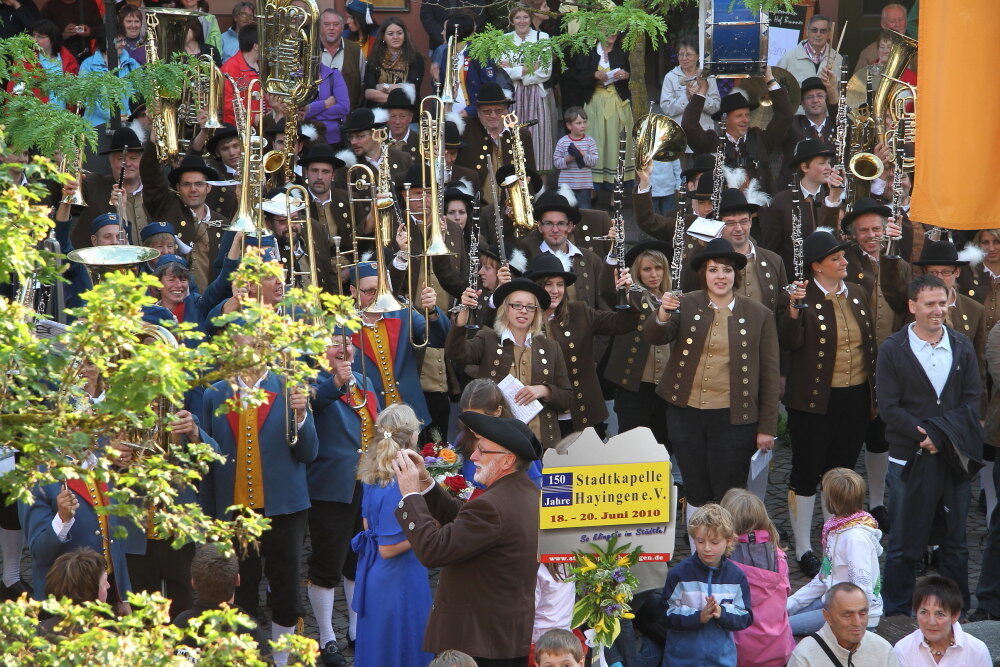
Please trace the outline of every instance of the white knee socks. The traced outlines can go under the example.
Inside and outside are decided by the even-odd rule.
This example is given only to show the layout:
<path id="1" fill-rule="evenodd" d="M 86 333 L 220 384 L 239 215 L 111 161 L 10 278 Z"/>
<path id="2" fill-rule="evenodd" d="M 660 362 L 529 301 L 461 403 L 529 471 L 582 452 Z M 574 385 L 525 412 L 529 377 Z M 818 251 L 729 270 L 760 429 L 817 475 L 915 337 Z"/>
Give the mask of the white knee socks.
<path id="1" fill-rule="evenodd" d="M 790 492 L 790 501 L 789 505 L 796 555 L 796 559 L 800 558 L 807 552 L 811 550 L 811 526 L 816 496 L 800 496 Z"/>
<path id="2" fill-rule="evenodd" d="M 288 627 L 279 625 L 272 621 L 271 630 L 271 637 L 272 641 L 276 641 L 285 635 L 294 634 L 295 626 Z M 272 658 L 275 664 L 280 667 L 284 667 L 287 663 L 288 657 L 287 651 L 277 651 L 272 654 Z"/>
<path id="3" fill-rule="evenodd" d="M 995 462 L 987 461 L 984 466 L 980 471 L 980 482 L 985 494 L 986 506 L 986 519 L 988 525 L 994 509 L 997 504 L 997 490 L 994 485 L 993 480 L 993 473 Z M 5 584 L 6 582 L 6 558 L 5 560 Z"/>
<path id="4" fill-rule="evenodd" d="M 865 464 L 868 478 L 869 498 L 869 508 L 884 506 L 885 502 L 885 482 L 888 466 L 888 452 L 878 453 L 873 453 L 866 450 L 865 457 Z"/>
<path id="5" fill-rule="evenodd" d="M 332 620 L 335 597 L 335 589 L 321 587 L 311 583 L 307 587 L 308 595 L 316 621 L 319 634 L 319 644 L 321 651 L 329 641 L 337 641 Z"/>
<path id="6" fill-rule="evenodd" d="M 354 591 L 355 585 L 355 581 L 344 577 L 343 582 L 346 602 L 348 611 L 349 625 L 348 636 L 350 640 L 355 640 L 357 636 L 357 613 L 353 610 L 352 605 Z"/>
<path id="7" fill-rule="evenodd" d="M 20 580 L 20 564 L 23 542 L 23 532 L 19 530 L 0 529 L 0 552 L 3 560 L 2 581 L 4 586 L 12 586 Z"/>

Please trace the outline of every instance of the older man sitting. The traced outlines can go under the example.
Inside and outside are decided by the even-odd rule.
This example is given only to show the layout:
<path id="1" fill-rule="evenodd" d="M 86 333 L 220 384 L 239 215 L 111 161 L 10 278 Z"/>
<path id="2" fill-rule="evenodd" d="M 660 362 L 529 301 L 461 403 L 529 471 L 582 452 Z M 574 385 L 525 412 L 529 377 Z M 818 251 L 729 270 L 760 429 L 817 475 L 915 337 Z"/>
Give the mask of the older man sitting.
<path id="1" fill-rule="evenodd" d="M 398 453 L 394 466 L 402 498 L 395 515 L 420 562 L 428 567 L 442 567 L 434 602 L 425 633 L 423 649 L 434 654 L 451 647 L 473 655 L 478 666 L 524 666 L 529 652 L 534 610 L 539 490 L 525 472 L 541 454 L 541 446 L 522 422 L 508 418 L 501 418 L 465 411 L 459 416 L 478 441 L 471 457 L 476 466 L 475 480 L 488 488 L 482 495 L 464 504 L 433 482 L 418 454 L 406 451 Z"/>
<path id="2" fill-rule="evenodd" d="M 832 665 L 864 665 L 868 667 L 896 667 L 899 663 L 889 643 L 881 637 L 867 630 L 868 610 L 868 600 L 864 591 L 852 582 L 841 582 L 831 587 L 824 600 L 823 615 L 826 622 L 819 632 L 807 636 L 797 645 L 788 662 L 788 667 L 828 667 Z"/>

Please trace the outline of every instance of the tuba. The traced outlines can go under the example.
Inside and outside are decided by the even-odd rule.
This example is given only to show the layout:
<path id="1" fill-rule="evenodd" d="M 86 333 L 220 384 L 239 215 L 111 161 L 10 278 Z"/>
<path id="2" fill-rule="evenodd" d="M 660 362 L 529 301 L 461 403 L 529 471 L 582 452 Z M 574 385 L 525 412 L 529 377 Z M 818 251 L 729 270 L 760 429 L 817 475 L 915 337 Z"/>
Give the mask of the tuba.
<path id="1" fill-rule="evenodd" d="M 515 233 L 519 230 L 522 234 L 526 234 L 535 229 L 533 210 L 533 203 L 529 187 L 529 182 L 520 130 L 528 124 L 520 124 L 516 113 L 511 113 L 503 116 L 504 132 L 509 135 L 512 149 L 511 163 L 514 167 L 515 173 L 498 185 L 507 191 L 509 204 Z M 499 202 L 494 202 L 499 216 Z"/>
<path id="2" fill-rule="evenodd" d="M 258 21 L 260 52 L 260 74 L 264 82 L 264 92 L 283 99 L 286 105 L 285 146 L 283 164 L 286 182 L 292 181 L 297 140 L 300 109 L 315 99 L 318 90 L 320 53 L 321 45 L 319 34 L 319 11 L 315 0 L 265 0 L 258 3 Z M 276 164 L 276 159 L 272 157 L 268 161 L 272 166 Z"/>
<path id="3" fill-rule="evenodd" d="M 687 145 L 686 135 L 681 127 L 677 122 L 665 115 L 651 113 L 652 101 L 649 113 L 635 125 L 634 131 L 635 143 L 635 164 L 637 169 L 642 169 L 648 166 L 653 160 L 666 162 L 679 159 L 685 152 Z"/>
<path id="4" fill-rule="evenodd" d="M 903 34 L 891 30 L 893 41 L 889 56 L 885 64 L 881 69 L 879 81 L 875 88 L 872 100 L 872 114 L 876 129 L 876 141 L 890 140 L 892 129 L 886 126 L 886 114 L 892 115 L 894 103 L 901 87 L 906 85 L 899 78 L 917 52 L 917 41 Z"/>
<path id="5" fill-rule="evenodd" d="M 201 12 L 169 8 L 147 8 L 145 12 L 146 24 L 146 39 L 145 50 L 147 62 L 168 61 L 178 53 L 184 54 L 187 29 L 186 24 L 192 18 L 200 18 L 208 15 Z M 179 156 L 181 151 L 178 133 L 178 100 L 168 99 L 161 94 L 157 94 L 147 101 L 149 116 L 156 132 L 156 147 L 158 159 L 162 162 L 171 162 Z"/>

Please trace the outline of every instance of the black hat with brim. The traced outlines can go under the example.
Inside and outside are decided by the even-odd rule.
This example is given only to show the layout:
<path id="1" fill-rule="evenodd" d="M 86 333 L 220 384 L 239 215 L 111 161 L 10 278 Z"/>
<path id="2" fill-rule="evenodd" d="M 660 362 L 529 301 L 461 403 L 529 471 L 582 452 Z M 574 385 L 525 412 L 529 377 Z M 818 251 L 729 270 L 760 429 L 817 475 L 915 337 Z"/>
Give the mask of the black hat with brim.
<path id="1" fill-rule="evenodd" d="M 537 439 L 529 437 L 530 429 L 525 430 L 525 425 L 517 419 L 496 417 L 466 410 L 458 416 L 468 429 L 482 438 L 503 447 L 523 460 L 534 461 L 541 457 L 542 449 Z"/>
<path id="2" fill-rule="evenodd" d="M 529 280 L 537 281 L 552 277 L 562 277 L 567 287 L 575 283 L 578 277 L 571 271 L 567 271 L 561 259 L 551 252 L 546 251 L 536 256 L 529 262 L 525 276 Z"/>
<path id="3" fill-rule="evenodd" d="M 386 109 L 401 109 L 416 112 L 417 106 L 403 88 L 395 88 L 388 94 L 386 102 L 381 106 Z"/>
<path id="4" fill-rule="evenodd" d="M 693 257 L 690 261 L 690 267 L 692 271 L 698 272 L 704 263 L 713 259 L 728 259 L 733 261 L 737 270 L 741 270 L 747 265 L 747 257 L 741 253 L 736 252 L 731 244 L 728 240 L 720 238 L 714 238 L 707 243 L 702 250 Z"/>
<path id="5" fill-rule="evenodd" d="M 860 198 L 855 202 L 850 211 L 846 214 L 841 222 L 841 230 L 846 232 L 850 224 L 860 216 L 871 213 L 875 213 L 884 218 L 889 218 L 892 214 L 891 208 L 871 198 Z"/>
<path id="6" fill-rule="evenodd" d="M 458 125 L 453 121 L 446 121 L 445 130 L 445 137 L 444 144 L 446 149 L 460 149 L 466 146 L 468 144 L 462 140 L 462 135 L 458 128 Z"/>
<path id="7" fill-rule="evenodd" d="M 513 277 L 516 278 L 523 276 L 527 268 L 526 263 L 526 258 L 523 252 L 512 244 L 504 247 L 507 254 L 506 261 Z M 479 255 L 491 258 L 499 264 L 502 264 L 504 260 L 500 256 L 500 249 L 498 244 L 492 244 L 488 246 L 479 245 Z"/>
<path id="8" fill-rule="evenodd" d="M 928 240 L 923 247 L 919 260 L 912 262 L 913 265 L 920 266 L 946 266 L 963 267 L 969 265 L 970 262 L 959 259 L 957 247 L 952 243 L 947 241 L 934 241 Z"/>
<path id="9" fill-rule="evenodd" d="M 188 172 L 199 172 L 203 174 L 208 181 L 215 181 L 219 180 L 219 176 L 216 170 L 209 166 L 201 156 L 193 155 L 185 155 L 179 165 L 171 170 L 168 175 L 168 180 L 175 189 L 181 175 Z"/>
<path id="10" fill-rule="evenodd" d="M 571 206 L 565 197 L 554 191 L 550 191 L 544 193 L 537 198 L 533 208 L 533 215 L 536 221 L 539 221 L 544 214 L 551 211 L 558 211 L 564 213 L 572 223 L 577 224 L 581 220 L 581 215 L 578 207 Z"/>
<path id="11" fill-rule="evenodd" d="M 822 90 L 826 91 L 826 87 L 820 78 L 816 77 L 808 77 L 801 82 L 800 89 L 801 96 L 804 96 L 808 92 L 814 90 Z"/>
<path id="12" fill-rule="evenodd" d="M 795 147 L 793 154 L 786 165 L 791 168 L 808 161 L 816 157 L 834 157 L 836 154 L 834 147 L 819 139 L 813 138 L 806 138 L 798 142 Z"/>
<path id="13" fill-rule="evenodd" d="M 493 292 L 493 302 L 496 307 L 500 306 L 511 293 L 518 291 L 525 291 L 534 295 L 538 301 L 539 306 L 543 311 L 548 309 L 551 304 L 551 300 L 547 292 L 535 282 L 527 278 L 517 278 L 501 285 Z"/>
<path id="14" fill-rule="evenodd" d="M 360 108 L 350 111 L 341 123 L 341 130 L 343 135 L 371 130 L 375 128 L 384 126 L 384 121 L 376 119 L 376 114 L 372 109 L 366 108 Z M 380 110 L 380 116 L 386 113 L 384 110 Z"/>
<path id="15" fill-rule="evenodd" d="M 474 201 L 473 197 L 461 188 L 452 186 L 453 187 L 446 187 L 442 196 L 444 209 L 447 209 L 448 204 L 452 201 L 459 200 L 465 202 L 469 209 L 470 214 Z"/>
<path id="16" fill-rule="evenodd" d="M 715 155 L 702 153 L 694 155 L 691 167 L 684 170 L 681 173 L 682 178 L 686 181 L 691 179 L 698 174 L 708 172 L 713 170 L 715 165 Z"/>
<path id="17" fill-rule="evenodd" d="M 695 192 L 691 193 L 688 193 L 688 198 L 701 201 L 711 201 L 714 188 L 713 178 L 702 177 L 698 183 Z"/>
<path id="18" fill-rule="evenodd" d="M 722 191 L 720 198 L 719 209 L 716 215 L 719 217 L 730 214 L 741 212 L 755 213 L 760 209 L 759 205 L 748 202 L 742 190 L 735 188 L 727 188 Z"/>
<path id="19" fill-rule="evenodd" d="M 313 163 L 324 163 L 332 165 L 333 169 L 338 169 L 344 166 L 345 162 L 336 156 L 336 151 L 328 144 L 320 143 L 310 146 L 304 157 L 300 158 L 298 162 L 304 169 Z"/>
<path id="20" fill-rule="evenodd" d="M 831 232 L 824 230 L 816 230 L 804 239 L 803 244 L 803 263 L 808 268 L 812 263 L 821 261 L 830 255 L 845 250 L 850 246 L 850 242 L 842 242 L 838 241 Z"/>
<path id="21" fill-rule="evenodd" d="M 225 123 L 222 127 L 216 130 L 213 135 L 206 144 L 206 151 L 211 155 L 215 155 L 216 148 L 221 141 L 240 136 L 237 128 L 231 124 Z"/>
<path id="22" fill-rule="evenodd" d="M 100 153 L 100 155 L 107 155 L 115 153 L 119 153 L 123 151 L 142 151 L 143 147 L 142 143 L 139 139 L 134 130 L 128 127 L 120 127 L 114 132 L 108 149 Z"/>
<path id="23" fill-rule="evenodd" d="M 540 191 L 544 184 L 542 177 L 534 170 L 528 167 L 524 167 L 528 178 L 529 189 L 533 195 Z M 515 174 L 515 166 L 508 164 L 498 167 L 495 174 L 498 186 L 500 185 L 511 176 Z"/>
<path id="24" fill-rule="evenodd" d="M 631 268 L 640 254 L 647 251 L 657 251 L 663 253 L 665 257 L 670 258 L 672 249 L 670 244 L 661 241 L 651 240 L 647 240 L 634 245 L 627 251 L 624 260 L 626 270 Z"/>
<path id="25" fill-rule="evenodd" d="M 739 92 L 734 92 L 722 98 L 719 111 L 713 113 L 711 117 L 716 121 L 720 120 L 723 115 L 739 109 L 746 108 L 752 111 L 759 107 L 759 104 L 751 103 L 744 95 Z"/>
<path id="26" fill-rule="evenodd" d="M 508 97 L 503 88 L 495 82 L 490 81 L 485 83 L 480 88 L 475 103 L 477 107 L 479 106 L 492 104 L 511 105 L 515 102 L 512 97 Z"/>

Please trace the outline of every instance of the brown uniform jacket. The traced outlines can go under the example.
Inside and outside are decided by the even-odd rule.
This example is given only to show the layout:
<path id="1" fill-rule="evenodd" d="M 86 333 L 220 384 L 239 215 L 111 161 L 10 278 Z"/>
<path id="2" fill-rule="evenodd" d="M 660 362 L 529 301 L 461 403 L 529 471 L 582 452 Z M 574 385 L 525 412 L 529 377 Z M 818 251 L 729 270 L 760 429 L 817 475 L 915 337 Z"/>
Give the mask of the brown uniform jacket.
<path id="1" fill-rule="evenodd" d="M 779 338 L 782 349 L 790 352 L 790 363 L 787 375 L 784 402 L 788 408 L 821 415 L 826 412 L 832 381 L 838 341 L 838 335 L 833 307 L 813 280 L 806 287 L 806 308 L 799 310 L 799 317 L 795 320 L 788 314 L 789 294 L 782 293 L 777 315 Z M 861 330 L 863 339 L 861 346 L 870 386 L 874 383 L 875 355 L 875 334 L 867 295 L 860 285 L 845 281 L 852 312 Z M 859 415 L 860 419 L 870 419 L 872 415 Z"/>
<path id="2" fill-rule="evenodd" d="M 548 335 L 558 343 L 567 367 L 574 397 L 572 408 L 573 432 L 580 431 L 590 426 L 602 423 L 607 419 L 608 414 L 596 369 L 594 346 L 596 335 L 618 336 L 634 331 L 639 321 L 639 312 L 635 310 L 600 311 L 580 302 L 567 301 L 561 315 L 549 320 L 547 324 Z"/>
<path id="3" fill-rule="evenodd" d="M 523 657 L 529 653 L 534 617 L 534 597 L 537 572 L 538 511 L 539 490 L 524 472 L 516 472 L 500 478 L 481 495 L 465 504 L 452 497 L 438 485 L 425 495 L 411 494 L 399 502 L 396 517 L 419 561 L 428 568 L 442 568 L 424 637 L 423 650 L 433 653 L 455 648 L 475 657 L 506 659 Z"/>
<path id="4" fill-rule="evenodd" d="M 789 183 L 791 177 L 794 172 L 788 162 L 794 154 L 795 147 L 799 141 L 807 138 L 820 139 L 832 147 L 836 138 L 836 121 L 837 105 L 827 105 L 828 112 L 821 131 L 817 133 L 810 121 L 804 114 L 796 114 L 792 119 L 788 133 L 783 144 L 783 159 L 778 178 L 778 185 Z"/>
<path id="5" fill-rule="evenodd" d="M 483 191 L 484 201 L 491 201 L 491 189 L 486 184 L 489 172 L 487 159 L 494 147 L 494 143 L 478 118 L 468 118 L 461 138 L 466 144 L 459 153 L 455 164 L 471 169 L 477 174 L 479 179 L 472 184 Z M 512 143 L 509 133 L 502 133 L 498 153 L 494 164 L 497 169 L 503 165 L 512 163 L 513 157 Z M 535 170 L 536 165 L 530 132 L 526 129 L 520 129 L 520 135 L 527 169 Z"/>
<path id="6" fill-rule="evenodd" d="M 71 234 L 73 246 L 78 249 L 92 246 L 90 229 L 92 221 L 101 214 L 114 212 L 114 208 L 109 204 L 113 186 L 116 182 L 108 175 L 91 172 L 83 172 L 82 194 L 87 205 L 81 210 Z"/>
<path id="7" fill-rule="evenodd" d="M 1000 279 L 994 280 L 983 265 L 972 267 L 963 267 L 958 280 L 959 292 L 965 294 L 984 305 L 984 326 L 989 333 L 998 321 L 1000 321 Z"/>
<path id="8" fill-rule="evenodd" d="M 1000 327 L 995 326 L 988 332 L 984 355 L 985 365 L 992 381 L 993 388 L 1000 386 Z M 985 420 L 986 442 L 995 447 L 1000 447 L 1000 392 L 994 390 L 989 400 L 988 407 L 985 413 Z"/>
<path id="9" fill-rule="evenodd" d="M 879 262 L 879 271 L 876 272 L 873 262 L 856 244 L 852 244 L 844 253 L 848 261 L 846 281 L 856 283 L 863 288 L 870 302 L 875 289 L 875 280 L 878 279 L 884 297 L 894 313 L 892 327 L 893 332 L 902 327 L 909 314 L 907 289 L 911 278 L 910 264 L 902 260 L 895 260 L 882 257 Z"/>
<path id="10" fill-rule="evenodd" d="M 560 347 L 556 342 L 542 334 L 535 334 L 531 340 L 531 384 L 542 384 L 549 388 L 551 395 L 547 401 L 542 402 L 543 408 L 538 416 L 543 448 L 555 447 L 560 438 L 557 416 L 572 408 L 573 396 L 565 362 Z M 508 375 L 514 362 L 513 343 L 509 341 L 501 343 L 500 338 L 493 328 L 481 328 L 472 339 L 466 337 L 467 332 L 463 327 L 451 326 L 445 344 L 447 357 L 459 364 L 479 366 L 478 377 L 500 382 Z"/>
<path id="11" fill-rule="evenodd" d="M 572 255 L 572 271 L 577 277 L 577 281 L 572 287 L 575 291 L 575 301 L 579 301 L 597 309 L 608 309 L 602 295 L 606 292 L 612 281 L 612 267 L 607 264 L 604 258 L 600 257 L 590 249 L 580 247 L 581 254 Z M 529 262 L 536 256 L 541 254 L 540 245 L 530 234 L 517 240 L 517 245 L 525 254 Z"/>
<path id="12" fill-rule="evenodd" d="M 792 191 L 786 188 L 774 196 L 770 205 L 762 208 L 759 215 L 761 244 L 776 253 L 781 257 L 788 274 L 794 276 L 792 233 Z M 824 185 L 820 188 L 819 201 L 806 202 L 801 190 L 797 193 L 800 201 L 799 210 L 803 240 L 818 227 L 824 226 L 835 230 L 839 229 L 838 221 L 839 209 L 826 206 L 824 202 L 829 193 L 828 187 Z"/>
<path id="13" fill-rule="evenodd" d="M 213 186 L 206 200 L 207 205 L 215 211 L 219 211 L 225 220 L 230 220 L 235 216 L 238 206 L 238 187 L 230 185 Z M 239 180 L 238 175 L 231 174 L 219 159 L 209 156 L 206 161 L 209 166 L 217 171 L 220 181 Z"/>
<path id="14" fill-rule="evenodd" d="M 632 392 L 638 392 L 647 359 L 649 355 L 650 344 L 646 341 L 644 332 L 648 319 L 655 314 L 655 310 L 650 308 L 650 304 L 644 301 L 637 304 L 637 299 L 633 298 L 633 304 L 639 308 L 639 321 L 634 330 L 614 337 L 604 375 L 605 379 Z"/>
<path id="15" fill-rule="evenodd" d="M 419 133 L 415 130 L 411 129 L 408 133 L 405 141 L 390 139 L 392 147 L 409 155 L 413 161 L 420 158 L 419 149 Z"/>
<path id="16" fill-rule="evenodd" d="M 736 303 L 728 320 L 730 355 L 730 418 L 733 425 L 758 423 L 757 432 L 777 435 L 779 384 L 778 345 L 773 312 L 750 298 L 735 296 Z M 703 352 L 714 317 L 706 291 L 700 290 L 681 296 L 681 312 L 660 325 L 655 314 L 646 320 L 644 333 L 647 344 L 656 345 L 672 343 L 671 354 L 656 393 L 673 405 L 686 408 L 692 390 L 699 357 Z"/>

